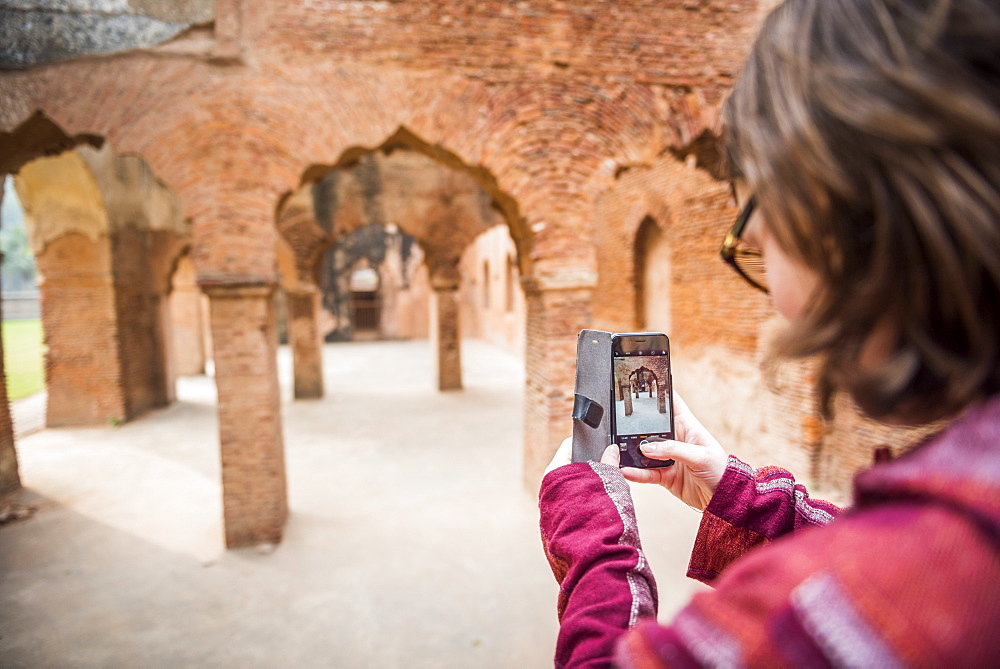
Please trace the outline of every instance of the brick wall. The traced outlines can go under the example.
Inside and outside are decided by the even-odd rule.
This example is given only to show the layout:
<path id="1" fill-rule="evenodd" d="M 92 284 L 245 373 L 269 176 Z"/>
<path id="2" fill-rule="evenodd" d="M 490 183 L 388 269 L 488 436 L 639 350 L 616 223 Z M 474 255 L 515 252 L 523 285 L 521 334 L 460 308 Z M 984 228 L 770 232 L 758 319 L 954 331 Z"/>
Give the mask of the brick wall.
<path id="1" fill-rule="evenodd" d="M 463 0 L 459 1 L 341 2 L 334 0 L 301 0 L 255 17 L 251 39 L 261 51 L 279 53 L 286 57 L 307 56 L 433 71 L 460 72 L 490 80 L 508 80 L 545 72 L 598 72 L 606 77 L 674 85 L 713 83 L 718 76 L 731 76 L 740 63 L 743 43 L 758 14 L 757 1 L 704 2 L 697 0 L 644 0 L 614 3 L 586 0 L 575 2 L 549 2 L 541 0 L 514 2 Z"/>
<path id="2" fill-rule="evenodd" d="M 516 260 L 516 249 L 507 227 L 501 225 L 492 228 L 478 237 L 464 252 L 460 266 L 462 278 L 460 299 L 463 336 L 485 340 L 523 359 L 525 335 L 525 301 Z"/>

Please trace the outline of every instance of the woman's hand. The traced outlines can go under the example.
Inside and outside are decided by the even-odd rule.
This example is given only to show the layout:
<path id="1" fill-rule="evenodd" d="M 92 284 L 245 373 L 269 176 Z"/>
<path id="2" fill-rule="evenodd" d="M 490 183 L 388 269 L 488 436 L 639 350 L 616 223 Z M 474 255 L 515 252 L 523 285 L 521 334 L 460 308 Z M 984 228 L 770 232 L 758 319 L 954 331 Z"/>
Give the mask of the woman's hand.
<path id="1" fill-rule="evenodd" d="M 674 413 L 675 430 L 678 440 L 651 441 L 640 449 L 645 456 L 659 460 L 673 459 L 675 464 L 666 468 L 644 469 L 627 467 L 621 470 L 625 478 L 633 482 L 660 484 L 686 504 L 702 510 L 707 506 L 726 468 L 727 455 L 719 443 L 695 417 L 682 399 L 674 395 Z M 612 445 L 603 453 L 602 462 L 619 465 L 619 452 L 617 446 Z"/>

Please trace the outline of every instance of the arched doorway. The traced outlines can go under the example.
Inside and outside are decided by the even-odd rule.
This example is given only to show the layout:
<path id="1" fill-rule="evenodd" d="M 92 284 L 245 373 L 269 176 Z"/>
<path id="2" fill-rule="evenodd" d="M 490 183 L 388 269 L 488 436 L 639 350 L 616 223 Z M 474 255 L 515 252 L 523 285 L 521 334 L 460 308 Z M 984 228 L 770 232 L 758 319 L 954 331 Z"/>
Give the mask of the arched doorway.
<path id="1" fill-rule="evenodd" d="M 362 260 L 351 270 L 348 283 L 349 291 L 349 309 L 354 338 L 360 340 L 374 339 L 379 337 L 381 329 L 381 321 L 382 303 L 380 290 L 381 283 L 378 271 L 367 262 Z"/>

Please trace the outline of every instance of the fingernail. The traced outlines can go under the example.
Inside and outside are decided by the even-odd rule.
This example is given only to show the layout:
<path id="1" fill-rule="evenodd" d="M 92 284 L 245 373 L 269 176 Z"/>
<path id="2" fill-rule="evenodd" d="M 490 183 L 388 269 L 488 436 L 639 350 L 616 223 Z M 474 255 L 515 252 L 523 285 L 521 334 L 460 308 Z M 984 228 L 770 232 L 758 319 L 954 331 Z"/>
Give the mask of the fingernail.
<path id="1" fill-rule="evenodd" d="M 649 443 L 642 445 L 639 447 L 642 453 L 647 454 L 656 454 L 659 450 L 657 446 L 657 442 L 652 441 L 654 440 L 649 440 Z M 659 442 L 666 441 L 661 439 Z"/>

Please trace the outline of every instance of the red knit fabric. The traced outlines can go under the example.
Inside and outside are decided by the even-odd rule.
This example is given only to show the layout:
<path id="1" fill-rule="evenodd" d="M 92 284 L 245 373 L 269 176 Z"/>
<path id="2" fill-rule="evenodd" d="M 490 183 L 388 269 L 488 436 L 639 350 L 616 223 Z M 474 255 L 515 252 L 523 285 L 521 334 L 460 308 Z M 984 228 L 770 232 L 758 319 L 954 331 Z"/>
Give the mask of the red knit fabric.
<path id="1" fill-rule="evenodd" d="M 610 662 L 615 641 L 621 632 L 632 627 L 642 618 L 653 618 L 656 614 L 656 585 L 641 550 L 628 485 L 617 468 L 597 463 L 578 463 L 562 467 L 548 474 L 543 482 L 540 503 L 542 509 L 541 530 L 545 551 L 560 588 L 558 610 L 561 626 L 555 654 L 555 665 L 560 667 L 607 666 Z"/>

